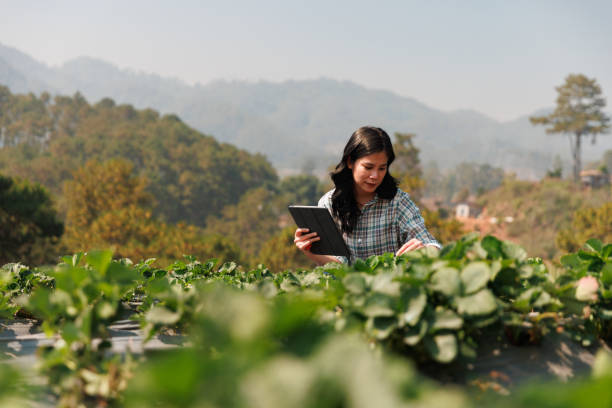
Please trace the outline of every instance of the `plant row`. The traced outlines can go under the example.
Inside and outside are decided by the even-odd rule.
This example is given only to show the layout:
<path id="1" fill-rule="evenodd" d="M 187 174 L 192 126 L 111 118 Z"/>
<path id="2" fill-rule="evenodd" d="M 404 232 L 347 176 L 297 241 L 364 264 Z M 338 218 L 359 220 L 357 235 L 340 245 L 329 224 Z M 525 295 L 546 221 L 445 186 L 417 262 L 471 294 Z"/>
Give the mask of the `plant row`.
<path id="1" fill-rule="evenodd" d="M 168 405 L 286 406 L 295 400 L 302 406 L 358 405 L 370 401 L 363 393 L 373 394 L 378 399 L 388 398 L 389 407 L 417 401 L 427 406 L 439 405 L 435 398 L 452 398 L 458 404 L 473 404 L 461 392 L 428 392 L 437 388 L 420 380 L 402 358 L 397 364 L 366 351 L 363 340 L 385 352 L 389 351 L 411 356 L 416 362 L 433 361 L 443 364 L 477 357 L 479 344 L 495 335 L 502 335 L 515 344 L 536 343 L 550 333 L 567 336 L 586 345 L 610 338 L 612 310 L 612 246 L 591 239 L 580 252 L 563 256 L 561 270 L 553 270 L 539 260 L 529 258 L 519 246 L 490 237 L 467 236 L 439 250 L 428 248 L 397 257 L 387 254 L 348 265 L 330 264 L 312 270 L 272 272 L 262 266 L 247 271 L 232 262 L 217 266 L 215 259 L 202 263 L 191 257 L 162 269 L 152 259 L 135 265 L 127 259 L 113 261 L 111 252 L 102 251 L 65 257 L 55 268 L 39 269 L 16 264 L 5 265 L 0 272 L 0 312 L 4 318 L 34 317 L 55 343 L 39 350 L 41 372 L 46 376 L 50 390 L 64 406 L 123 404 L 150 406 L 155 401 L 166 401 Z M 160 333 L 180 333 L 192 345 L 154 357 L 112 354 L 109 324 L 126 316 L 140 321 L 147 340 Z M 362 371 L 371 373 L 363 378 L 351 374 Z"/>

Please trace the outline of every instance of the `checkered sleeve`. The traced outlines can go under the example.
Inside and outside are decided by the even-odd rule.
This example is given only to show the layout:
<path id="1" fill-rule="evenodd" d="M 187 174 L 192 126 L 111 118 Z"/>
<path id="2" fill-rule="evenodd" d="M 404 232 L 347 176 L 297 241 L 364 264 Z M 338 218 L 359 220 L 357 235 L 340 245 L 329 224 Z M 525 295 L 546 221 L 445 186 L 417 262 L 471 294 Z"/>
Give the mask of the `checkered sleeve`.
<path id="1" fill-rule="evenodd" d="M 427 229 L 423 218 L 418 207 L 410 200 L 408 194 L 402 192 L 398 205 L 398 213 L 400 228 L 400 242 L 403 244 L 413 238 L 420 240 L 425 245 L 431 245 L 441 249 L 440 243 L 431 235 Z"/>

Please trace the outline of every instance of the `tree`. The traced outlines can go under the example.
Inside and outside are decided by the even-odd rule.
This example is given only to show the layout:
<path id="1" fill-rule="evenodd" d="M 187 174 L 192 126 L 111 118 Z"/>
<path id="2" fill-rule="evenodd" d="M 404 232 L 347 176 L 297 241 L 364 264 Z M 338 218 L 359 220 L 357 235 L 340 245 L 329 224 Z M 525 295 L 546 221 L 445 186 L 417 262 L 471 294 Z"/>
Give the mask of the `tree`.
<path id="1" fill-rule="evenodd" d="M 295 226 L 290 226 L 285 228 L 271 238 L 262 247 L 259 256 L 259 261 L 267 267 L 273 272 L 281 272 L 290 269 L 308 269 L 314 266 L 313 262 L 308 259 L 302 252 L 297 249 L 294 243 L 294 238 Z"/>
<path id="2" fill-rule="evenodd" d="M 576 212 L 573 219 L 571 228 L 561 230 L 557 236 L 556 241 L 557 245 L 562 251 L 569 252 L 574 252 L 580 249 L 587 240 L 593 238 L 600 239 L 603 243 L 608 243 L 612 242 L 612 201 L 597 208 L 585 208 Z"/>
<path id="3" fill-rule="evenodd" d="M 221 218 L 209 217 L 206 230 L 207 234 L 216 234 L 225 236 L 238 244 L 244 255 L 248 257 L 247 266 L 253 266 L 260 250 L 265 243 L 280 231 L 279 222 L 280 213 L 287 213 L 286 207 L 281 209 L 278 203 L 278 195 L 262 187 L 247 192 L 236 205 L 228 205 L 223 209 Z"/>
<path id="4" fill-rule="evenodd" d="M 546 177 L 550 178 L 561 179 L 562 177 L 563 168 L 563 164 L 561 159 L 559 155 L 556 155 L 553 161 L 553 168 L 549 170 L 547 170 L 546 175 Z"/>
<path id="5" fill-rule="evenodd" d="M 222 261 L 230 260 L 241 261 L 240 249 L 233 242 L 224 236 L 206 235 L 197 226 L 181 223 L 174 225 L 168 224 L 156 218 L 152 213 L 153 197 L 147 191 L 148 183 L 145 178 L 133 175 L 133 164 L 124 160 L 115 159 L 105 163 L 91 161 L 74 173 L 74 179 L 65 184 L 64 195 L 66 206 L 66 231 L 63 241 L 70 252 L 112 248 L 116 256 L 130 258 L 136 261 L 154 257 L 163 264 L 181 258 L 185 255 L 193 255 L 200 259 L 216 258 Z"/>
<path id="6" fill-rule="evenodd" d="M 419 154 L 420 150 L 414 145 L 413 140 L 416 136 L 414 133 L 402 133 L 396 132 L 393 147 L 396 158 L 393 164 L 393 174 L 397 177 L 400 184 L 400 188 L 410 194 L 412 198 L 417 200 L 421 197 L 423 188 L 425 184 L 422 177 L 423 175 L 420 163 Z"/>
<path id="7" fill-rule="evenodd" d="M 7 88 L 0 86 L 0 171 L 7 176 L 18 177 L 40 183 L 56 195 L 61 196 L 63 182 L 71 178 L 73 171 L 93 159 L 103 162 L 116 158 L 122 158 L 132 163 L 136 174 L 146 176 L 150 182 L 146 190 L 156 198 L 153 215 L 171 223 L 184 222 L 203 227 L 207 217 L 220 214 L 224 206 L 237 203 L 246 190 L 277 182 L 276 171 L 262 154 L 252 154 L 228 144 L 222 143 L 189 127 L 175 115 L 162 115 L 150 109 L 136 109 L 129 105 L 116 105 L 114 101 L 107 98 L 91 106 L 79 93 L 71 97 L 42 95 L 39 99 L 34 95 L 12 95 Z"/>
<path id="8" fill-rule="evenodd" d="M 420 150 L 414 145 L 413 140 L 416 136 L 414 133 L 395 133 L 395 137 L 396 141 L 393 146 L 396 157 L 396 159 L 392 166 L 394 167 L 394 176 L 399 179 L 401 189 L 409 192 L 412 200 L 420 207 L 422 207 L 419 202 L 425 183 L 419 157 Z M 462 224 L 458 221 L 453 219 L 447 220 L 440 211 L 432 211 L 422 208 L 422 213 L 428 230 L 443 244 L 449 241 L 458 239 L 463 233 Z"/>
<path id="9" fill-rule="evenodd" d="M 568 134 L 573 161 L 573 171 L 574 181 L 578 182 L 581 169 L 581 152 L 582 138 L 590 136 L 595 144 L 597 134 L 606 134 L 609 127 L 608 123 L 610 119 L 602 110 L 606 104 L 600 87 L 595 79 L 590 79 L 581 74 L 570 74 L 563 85 L 556 88 L 558 93 L 556 109 L 549 115 L 529 118 L 533 125 L 548 125 L 546 132 L 550 134 Z"/>
<path id="10" fill-rule="evenodd" d="M 17 181 L 7 177 L 0 176 L 0 265 L 10 262 L 43 263 L 57 261 L 53 258 L 57 255 L 57 239 L 63 234 L 63 223 L 59 220 L 49 194 L 42 186 L 23 181 Z"/>
<path id="11" fill-rule="evenodd" d="M 319 199 L 325 192 L 322 187 L 318 178 L 312 175 L 304 174 L 298 174 L 300 175 L 288 176 L 280 181 L 279 186 L 280 194 L 283 195 L 287 205 L 291 204 L 316 205 Z"/>

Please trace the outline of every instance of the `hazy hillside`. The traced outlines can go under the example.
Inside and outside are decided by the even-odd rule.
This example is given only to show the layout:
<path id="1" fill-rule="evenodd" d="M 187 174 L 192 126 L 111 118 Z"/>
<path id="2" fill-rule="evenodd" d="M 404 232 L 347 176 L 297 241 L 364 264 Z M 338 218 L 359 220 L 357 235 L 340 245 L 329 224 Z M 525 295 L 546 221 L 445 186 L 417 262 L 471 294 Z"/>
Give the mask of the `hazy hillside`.
<path id="1" fill-rule="evenodd" d="M 261 82 L 232 82 L 218 81 L 203 85 L 190 86 L 178 80 L 126 70 L 120 70 L 111 64 L 91 58 L 78 58 L 58 67 L 49 67 L 14 49 L 0 45 L 0 84 L 6 85 L 14 92 L 40 92 L 44 90 L 71 94 L 79 91 L 92 103 L 109 96 L 119 103 L 129 103 L 138 108 L 151 107 L 163 113 L 176 113 L 188 124 L 219 139 L 252 151 L 264 153 L 277 168 L 298 170 L 312 161 L 318 169 L 325 169 L 339 158 L 341 148 L 354 129 L 363 124 L 379 125 L 391 133 L 397 131 L 417 133 L 416 143 L 421 150 L 423 163 L 434 159 L 442 169 L 451 167 L 462 161 L 486 162 L 516 172 L 523 177 L 539 177 L 551 164 L 556 153 L 569 163 L 569 150 L 566 138 L 546 135 L 543 129 L 532 127 L 527 116 L 503 124 L 474 111 L 443 112 L 429 107 L 413 99 L 399 96 L 391 92 L 367 89 L 354 83 L 323 79 L 277 83 Z M 585 160 L 598 159 L 606 148 L 612 148 L 612 137 L 601 137 L 596 147 L 585 146 Z"/>

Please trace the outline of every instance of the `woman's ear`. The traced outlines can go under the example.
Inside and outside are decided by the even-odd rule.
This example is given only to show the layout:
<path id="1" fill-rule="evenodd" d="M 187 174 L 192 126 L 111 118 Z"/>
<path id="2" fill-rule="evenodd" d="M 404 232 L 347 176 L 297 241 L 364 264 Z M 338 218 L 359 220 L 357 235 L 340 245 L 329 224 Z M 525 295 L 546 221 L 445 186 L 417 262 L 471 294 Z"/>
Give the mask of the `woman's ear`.
<path id="1" fill-rule="evenodd" d="M 350 158 L 347 158 L 347 167 L 352 170 L 353 168 L 353 163 Z"/>

